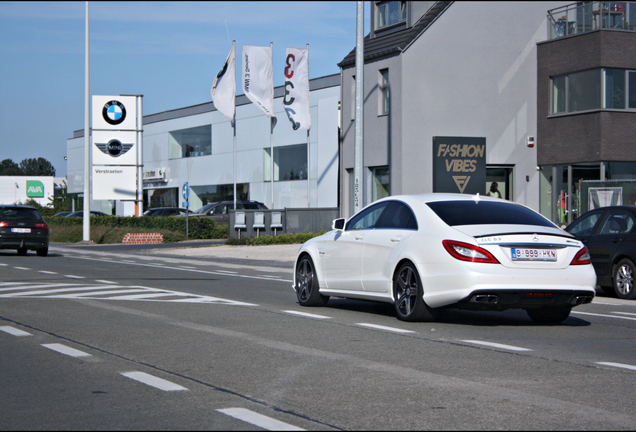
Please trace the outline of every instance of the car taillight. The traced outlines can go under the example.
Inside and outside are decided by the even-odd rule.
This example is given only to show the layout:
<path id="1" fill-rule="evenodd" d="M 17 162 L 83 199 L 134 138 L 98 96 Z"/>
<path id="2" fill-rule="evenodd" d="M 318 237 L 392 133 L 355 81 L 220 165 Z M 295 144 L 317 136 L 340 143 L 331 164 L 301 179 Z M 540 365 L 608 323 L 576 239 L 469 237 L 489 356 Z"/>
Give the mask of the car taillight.
<path id="1" fill-rule="evenodd" d="M 576 255 L 570 264 L 571 265 L 584 265 L 591 264 L 591 257 L 587 248 L 583 247 Z"/>
<path id="2" fill-rule="evenodd" d="M 46 223 L 35 223 L 35 227 L 38 228 L 44 229 L 48 229 L 48 224 Z"/>
<path id="3" fill-rule="evenodd" d="M 444 248 L 448 251 L 450 255 L 457 259 L 462 261 L 484 263 L 491 263 L 498 264 L 499 262 L 491 253 L 484 249 L 476 246 L 461 242 L 449 240 L 444 240 L 443 243 Z"/>
<path id="4" fill-rule="evenodd" d="M 8 222 L 0 221 L 0 227 L 5 227 L 9 226 L 9 223 Z"/>

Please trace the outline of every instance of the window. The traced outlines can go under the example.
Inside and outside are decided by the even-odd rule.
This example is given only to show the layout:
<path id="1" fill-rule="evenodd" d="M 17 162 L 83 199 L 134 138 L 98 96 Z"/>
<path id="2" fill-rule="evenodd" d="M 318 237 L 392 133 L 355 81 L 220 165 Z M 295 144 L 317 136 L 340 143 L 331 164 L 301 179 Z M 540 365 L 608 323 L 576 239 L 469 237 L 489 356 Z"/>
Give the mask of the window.
<path id="1" fill-rule="evenodd" d="M 465 201 L 444 201 L 430 202 L 426 204 L 446 223 L 451 226 L 474 225 L 532 225 L 550 227 L 554 227 L 554 224 L 532 210 L 520 205 L 513 204 L 507 201 L 486 201 L 467 200 Z"/>
<path id="2" fill-rule="evenodd" d="M 636 109 L 636 71 L 612 68 L 590 70 L 552 78 L 552 100 L 551 110 L 552 114 L 569 113 L 580 111 L 598 109 Z"/>
<path id="3" fill-rule="evenodd" d="M 405 204 L 400 202 L 394 201 L 389 204 L 380 221 L 376 223 L 375 228 L 398 229 L 413 229 L 417 230 L 417 222 L 415 216 L 409 207 Z"/>
<path id="4" fill-rule="evenodd" d="M 617 234 L 629 232 L 633 228 L 634 224 L 634 220 L 626 213 L 619 211 L 613 210 L 615 211 L 610 211 L 603 222 L 599 231 L 599 234 Z"/>
<path id="5" fill-rule="evenodd" d="M 383 202 L 376 205 L 372 206 L 359 214 L 350 220 L 345 228 L 346 231 L 353 230 L 357 230 L 370 229 L 374 228 L 375 224 L 379 219 L 388 203 L 389 202 Z"/>
<path id="6" fill-rule="evenodd" d="M 372 202 L 388 196 L 390 195 L 390 182 L 389 167 L 378 167 L 376 168 L 371 168 L 372 180 Z"/>
<path id="7" fill-rule="evenodd" d="M 561 113 L 566 112 L 566 77 L 564 76 L 553 78 L 553 82 L 552 105 L 553 103 L 552 112 L 555 113 Z"/>
<path id="8" fill-rule="evenodd" d="M 377 27 L 380 28 L 393 25 L 406 20 L 406 1 L 391 1 L 383 3 L 377 5 Z"/>
<path id="9" fill-rule="evenodd" d="M 356 81 L 355 76 L 352 77 L 351 96 L 351 121 L 355 120 L 356 108 Z"/>
<path id="10" fill-rule="evenodd" d="M 169 143 L 170 147 L 169 154 L 169 158 L 172 159 L 210 155 L 211 153 L 211 125 L 210 125 L 175 131 L 169 133 Z"/>
<path id="11" fill-rule="evenodd" d="M 384 69 L 379 71 L 380 75 L 380 81 L 379 85 L 380 93 L 380 104 L 379 115 L 389 114 L 390 104 L 390 94 L 389 77 L 389 73 L 388 69 Z"/>
<path id="12" fill-rule="evenodd" d="M 568 76 L 567 101 L 568 112 L 574 112 L 600 108 L 600 69 L 592 70 L 574 73 Z"/>
<path id="13" fill-rule="evenodd" d="M 223 184 L 221 185 L 209 185 L 191 186 L 189 199 L 190 205 L 190 209 L 197 209 L 208 204 L 226 200 L 234 200 L 234 184 Z M 237 193 L 237 200 L 249 200 L 249 183 L 237 183 L 236 187 Z"/>
<path id="14" fill-rule="evenodd" d="M 307 144 L 294 145 L 274 148 L 274 181 L 303 180 L 307 180 Z M 264 181 L 271 181 L 271 177 L 270 173 L 271 169 L 270 148 L 264 149 Z"/>

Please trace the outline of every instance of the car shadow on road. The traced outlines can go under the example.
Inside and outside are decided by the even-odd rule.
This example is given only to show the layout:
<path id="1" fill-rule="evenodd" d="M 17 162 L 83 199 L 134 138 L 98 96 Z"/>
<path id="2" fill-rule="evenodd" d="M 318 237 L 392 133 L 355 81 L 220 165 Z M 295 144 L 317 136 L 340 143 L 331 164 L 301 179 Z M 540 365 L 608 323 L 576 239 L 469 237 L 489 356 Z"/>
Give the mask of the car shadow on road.
<path id="1" fill-rule="evenodd" d="M 511 309 L 503 311 L 476 311 L 464 310 L 456 308 L 440 309 L 435 323 L 478 326 L 483 327 L 508 326 L 526 326 L 530 327 L 543 326 L 555 326 L 582 327 L 591 325 L 590 322 L 571 315 L 564 322 L 557 324 L 539 324 L 532 321 L 524 310 L 518 309 Z M 331 298 L 325 307 L 335 309 L 396 318 L 396 313 L 393 304 L 361 300 L 345 299 L 337 299 Z"/>

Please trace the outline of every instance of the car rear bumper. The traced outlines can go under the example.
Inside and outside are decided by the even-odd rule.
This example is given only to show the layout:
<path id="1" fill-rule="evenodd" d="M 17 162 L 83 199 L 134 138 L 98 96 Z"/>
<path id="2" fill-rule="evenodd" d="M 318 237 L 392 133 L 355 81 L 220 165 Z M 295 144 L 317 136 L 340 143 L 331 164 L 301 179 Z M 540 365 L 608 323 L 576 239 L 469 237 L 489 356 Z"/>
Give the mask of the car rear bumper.
<path id="1" fill-rule="evenodd" d="M 527 309 L 548 306 L 566 306 L 573 307 L 578 305 L 590 303 L 593 300 L 595 293 L 588 290 L 491 290 L 484 289 L 475 291 L 457 303 L 457 307 L 462 309 L 477 310 L 503 310 L 513 308 L 518 308 Z"/>
<path id="2" fill-rule="evenodd" d="M 0 235 L 0 249 L 17 249 L 24 248 L 32 250 L 42 249 L 40 248 L 48 247 L 49 241 L 49 237 L 44 235 L 40 236 L 35 235 L 29 236 L 20 236 L 6 235 L 2 234 L 4 235 Z"/>

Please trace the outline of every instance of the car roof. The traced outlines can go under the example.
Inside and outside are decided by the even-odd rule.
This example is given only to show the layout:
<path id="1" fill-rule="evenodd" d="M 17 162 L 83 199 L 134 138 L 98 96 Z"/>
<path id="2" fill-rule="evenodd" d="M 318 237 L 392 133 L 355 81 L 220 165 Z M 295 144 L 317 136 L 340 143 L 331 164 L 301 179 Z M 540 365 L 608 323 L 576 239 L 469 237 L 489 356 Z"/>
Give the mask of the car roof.
<path id="1" fill-rule="evenodd" d="M 26 209 L 37 210 L 37 208 L 33 206 L 21 205 L 14 205 L 8 204 L 10 205 L 0 204 L 0 208 L 9 208 L 22 209 Z"/>
<path id="2" fill-rule="evenodd" d="M 408 204 L 415 204 L 445 201 L 478 201 L 482 200 L 487 201 L 504 202 L 516 205 L 523 205 L 513 201 L 509 201 L 498 198 L 490 197 L 486 195 L 476 194 L 474 195 L 470 194 L 448 193 L 426 193 L 422 194 L 397 195 L 386 197 L 371 204 L 383 201 L 390 200 L 401 200 Z"/>

